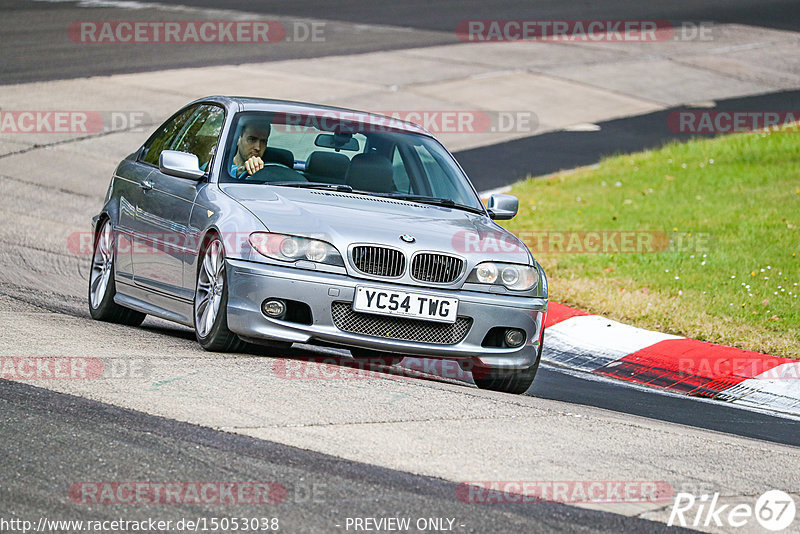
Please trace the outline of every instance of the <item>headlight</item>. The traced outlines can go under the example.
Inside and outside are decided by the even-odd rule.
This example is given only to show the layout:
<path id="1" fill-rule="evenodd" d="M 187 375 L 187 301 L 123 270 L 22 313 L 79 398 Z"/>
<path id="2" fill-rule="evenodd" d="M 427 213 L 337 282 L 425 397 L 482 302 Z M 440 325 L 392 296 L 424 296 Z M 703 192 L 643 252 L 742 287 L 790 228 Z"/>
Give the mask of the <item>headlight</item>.
<path id="1" fill-rule="evenodd" d="M 289 238 L 282 239 L 279 249 L 280 253 L 284 258 L 282 259 L 298 259 L 302 256 L 301 243 L 297 238 L 287 237 Z"/>
<path id="2" fill-rule="evenodd" d="M 486 284 L 494 284 L 498 277 L 498 267 L 493 263 L 481 263 L 475 269 L 475 274 L 478 282 Z"/>
<path id="3" fill-rule="evenodd" d="M 331 246 L 321 241 L 311 241 L 306 248 L 305 255 L 308 260 L 316 262 L 324 262 L 330 253 Z"/>
<path id="4" fill-rule="evenodd" d="M 534 287 L 538 281 L 538 271 L 535 266 L 530 266 L 514 264 L 507 264 L 491 262 L 485 262 L 477 265 L 467 279 L 467 282 L 484 284 L 503 285 L 509 290 L 520 291 L 525 291 Z"/>
<path id="5" fill-rule="evenodd" d="M 272 259 L 283 261 L 290 261 L 307 260 L 313 262 L 341 266 L 345 266 L 342 257 L 335 247 L 326 242 L 318 240 L 281 234 L 262 232 L 257 232 L 249 235 L 249 242 L 254 249 L 261 254 Z"/>

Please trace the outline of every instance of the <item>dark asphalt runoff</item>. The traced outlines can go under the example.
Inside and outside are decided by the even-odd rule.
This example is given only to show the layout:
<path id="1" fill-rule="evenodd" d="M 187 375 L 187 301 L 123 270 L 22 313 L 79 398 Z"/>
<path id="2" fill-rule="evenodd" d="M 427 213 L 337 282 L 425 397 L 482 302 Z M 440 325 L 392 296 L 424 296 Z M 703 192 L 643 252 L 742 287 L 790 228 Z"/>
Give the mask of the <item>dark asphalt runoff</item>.
<path id="1" fill-rule="evenodd" d="M 409 518 L 412 524 L 431 518 L 452 520 L 452 532 L 545 532 L 588 533 L 615 532 L 646 533 L 683 531 L 660 523 L 603 512 L 586 510 L 553 502 L 485 504 L 462 502 L 457 495 L 457 484 L 345 460 L 305 450 L 161 418 L 23 384 L 0 380 L 0 477 L 0 518 L 28 520 L 37 525 L 41 516 L 51 520 L 146 520 L 172 521 L 220 518 L 278 518 L 281 533 L 347 532 L 348 518 Z M 285 498 L 278 504 L 85 504 L 96 493 L 86 485 L 112 481 L 163 482 L 274 482 L 285 488 Z M 276 501 L 283 490 L 273 485 Z M 70 493 L 70 488 L 77 484 L 83 489 Z M 174 526 L 169 532 L 182 532 Z"/>
<path id="2" fill-rule="evenodd" d="M 713 137 L 713 135 L 678 133 L 670 130 L 667 119 L 672 113 L 685 110 L 700 111 L 700 108 L 688 108 L 684 106 L 655 112 L 598 123 L 599 131 L 556 131 L 512 141 L 453 153 L 479 192 L 508 185 L 529 176 L 540 176 L 595 163 L 604 157 L 657 148 L 671 141 L 685 142 L 694 137 Z M 712 111 L 793 110 L 800 117 L 800 91 L 794 90 L 747 97 L 718 100 Z"/>

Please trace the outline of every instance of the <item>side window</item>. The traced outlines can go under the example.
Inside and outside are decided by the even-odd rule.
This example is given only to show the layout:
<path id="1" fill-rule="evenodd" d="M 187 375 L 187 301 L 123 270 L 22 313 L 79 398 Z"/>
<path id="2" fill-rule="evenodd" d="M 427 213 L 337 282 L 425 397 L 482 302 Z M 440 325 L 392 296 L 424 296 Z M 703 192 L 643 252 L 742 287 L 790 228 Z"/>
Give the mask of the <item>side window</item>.
<path id="1" fill-rule="evenodd" d="M 198 108 L 196 113 L 190 118 L 187 126 L 181 130 L 176 140 L 171 149 L 194 154 L 198 157 L 200 168 L 206 170 L 216 150 L 224 122 L 224 110 L 218 106 L 210 105 L 203 105 Z"/>
<path id="2" fill-rule="evenodd" d="M 392 161 L 393 179 L 398 191 L 404 193 L 411 193 L 411 187 L 410 180 L 406 168 L 397 146 L 394 147 Z"/>
<path id="3" fill-rule="evenodd" d="M 163 150 L 169 149 L 176 137 L 186 125 L 187 122 L 197 108 L 191 107 L 176 115 L 161 126 L 146 143 L 145 150 L 141 159 L 144 162 L 158 167 L 159 157 Z"/>

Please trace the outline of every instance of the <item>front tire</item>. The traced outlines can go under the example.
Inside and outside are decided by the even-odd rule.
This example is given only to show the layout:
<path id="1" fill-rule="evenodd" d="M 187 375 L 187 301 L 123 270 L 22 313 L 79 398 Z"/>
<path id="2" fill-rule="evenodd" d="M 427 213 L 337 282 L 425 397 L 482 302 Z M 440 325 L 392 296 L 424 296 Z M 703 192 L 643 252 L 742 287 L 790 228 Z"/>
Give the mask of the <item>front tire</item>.
<path id="1" fill-rule="evenodd" d="M 95 236 L 91 268 L 89 278 L 88 304 L 91 317 L 96 320 L 110 322 L 132 326 L 139 326 L 145 318 L 146 314 L 121 306 L 114 302 L 114 297 L 116 293 L 114 266 L 114 240 L 110 220 L 106 219 Z"/>
<path id="2" fill-rule="evenodd" d="M 531 385 L 538 369 L 538 361 L 537 364 L 525 369 L 517 370 L 482 368 L 473 370 L 473 379 L 479 389 L 483 389 L 513 394 L 521 394 L 526 392 Z"/>
<path id="3" fill-rule="evenodd" d="M 238 336 L 229 330 L 227 323 L 228 288 L 225 265 L 224 249 L 218 237 L 214 236 L 203 248 L 199 258 L 198 274 L 193 305 L 194 328 L 197 340 L 203 349 L 214 352 L 237 352 L 243 349 L 246 345 Z"/>
<path id="4" fill-rule="evenodd" d="M 543 349 L 544 331 L 541 332 L 539 346 L 536 362 L 530 367 L 520 370 L 516 370 L 485 368 L 477 368 L 473 369 L 473 379 L 478 388 L 483 389 L 513 394 L 523 394 L 529 389 L 534 380 L 537 373 L 540 362 Z"/>

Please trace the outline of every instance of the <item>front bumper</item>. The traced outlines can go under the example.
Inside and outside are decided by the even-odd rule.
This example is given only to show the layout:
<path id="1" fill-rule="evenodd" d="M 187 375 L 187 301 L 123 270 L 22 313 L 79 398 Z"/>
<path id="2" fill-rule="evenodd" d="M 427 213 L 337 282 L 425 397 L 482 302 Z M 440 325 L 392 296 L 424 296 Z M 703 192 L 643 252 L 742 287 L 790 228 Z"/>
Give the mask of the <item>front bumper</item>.
<path id="1" fill-rule="evenodd" d="M 418 357 L 460 360 L 471 360 L 473 364 L 485 367 L 516 369 L 528 367 L 536 362 L 547 303 L 546 299 L 466 291 L 445 291 L 420 287 L 404 286 L 373 280 L 362 280 L 343 275 L 237 260 L 227 259 L 228 303 L 228 326 L 231 331 L 244 338 L 360 347 Z M 400 340 L 352 333 L 340 329 L 333 323 L 332 306 L 334 302 L 352 303 L 357 285 L 367 285 L 371 287 L 420 292 L 459 299 L 458 315 L 471 318 L 472 323 L 465 337 L 459 343 L 448 345 Z M 261 304 L 267 297 L 305 302 L 311 309 L 313 321 L 310 325 L 268 318 L 261 311 Z M 490 348 L 481 346 L 488 331 L 495 326 L 523 329 L 526 334 L 526 343 L 520 348 Z"/>

